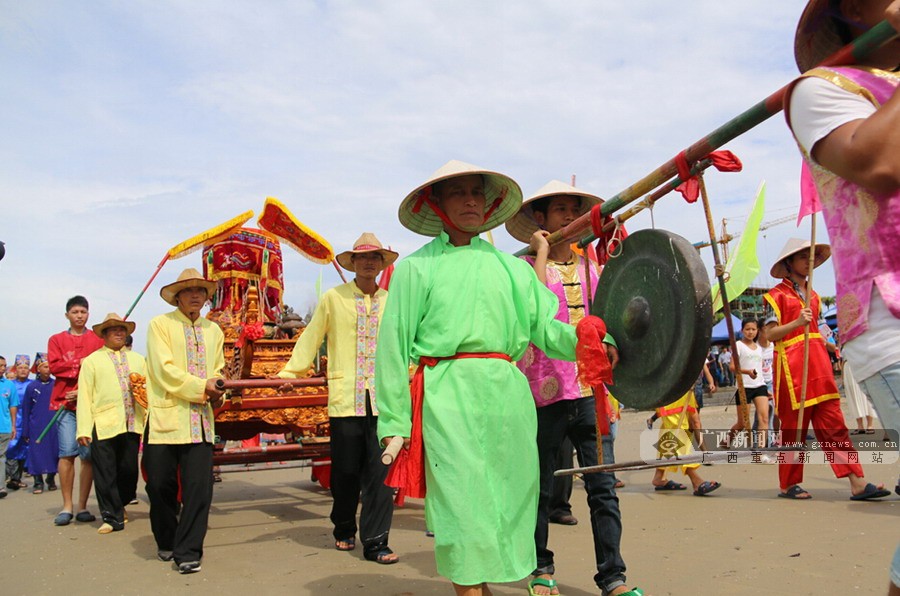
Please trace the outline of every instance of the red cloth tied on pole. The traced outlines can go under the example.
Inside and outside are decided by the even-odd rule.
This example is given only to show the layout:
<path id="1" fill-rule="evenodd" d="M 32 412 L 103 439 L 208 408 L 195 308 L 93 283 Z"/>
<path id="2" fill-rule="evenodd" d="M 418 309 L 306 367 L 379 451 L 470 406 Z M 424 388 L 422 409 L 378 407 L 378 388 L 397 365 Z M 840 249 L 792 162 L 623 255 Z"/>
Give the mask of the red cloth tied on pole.
<path id="1" fill-rule="evenodd" d="M 385 481 L 386 485 L 398 489 L 395 499 L 396 504 L 402 506 L 407 498 L 424 498 L 426 494 L 425 465 L 424 456 L 425 451 L 422 430 L 422 411 L 424 395 L 424 367 L 434 367 L 439 361 L 473 358 L 491 358 L 512 361 L 508 354 L 488 352 L 481 353 L 461 352 L 452 356 L 442 357 L 421 356 L 410 385 L 412 414 L 409 449 L 401 449 L 391 466 Z"/>
<path id="2" fill-rule="evenodd" d="M 606 335 L 606 325 L 600 317 L 588 315 L 576 325 L 576 334 L 578 341 L 576 348 L 576 356 L 579 381 L 593 388 L 595 395 L 595 405 L 597 416 L 597 422 L 601 435 L 610 435 L 609 419 L 610 414 L 609 401 L 604 383 L 613 383 L 612 368 L 607 355 L 606 348 L 602 342 Z"/>
<path id="3" fill-rule="evenodd" d="M 601 204 L 597 204 L 592 207 L 590 213 L 590 218 L 592 233 L 598 240 L 595 251 L 597 264 L 601 267 L 605 265 L 609 259 L 611 253 L 615 253 L 628 234 L 623 224 L 619 225 L 609 232 L 604 232 L 604 226 L 614 221 L 611 215 L 603 216 L 601 213 Z"/>
<path id="4" fill-rule="evenodd" d="M 696 175 L 691 175 L 691 168 L 693 164 L 689 164 L 686 157 L 685 151 L 681 151 L 675 158 L 675 162 L 679 178 L 683 181 L 675 190 L 681 193 L 685 200 L 689 203 L 695 203 L 699 195 L 699 182 Z M 701 159 L 710 159 L 717 170 L 724 172 L 737 172 L 742 170 L 742 164 L 738 157 L 728 150 L 712 152 Z"/>

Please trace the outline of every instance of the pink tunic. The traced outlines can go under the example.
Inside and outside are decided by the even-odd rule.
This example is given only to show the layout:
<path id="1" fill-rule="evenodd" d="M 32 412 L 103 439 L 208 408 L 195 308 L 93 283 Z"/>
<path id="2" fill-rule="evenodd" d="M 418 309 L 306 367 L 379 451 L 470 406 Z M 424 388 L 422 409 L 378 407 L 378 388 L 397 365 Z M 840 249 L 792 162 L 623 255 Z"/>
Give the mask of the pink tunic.
<path id="1" fill-rule="evenodd" d="M 823 208 L 823 213 L 831 243 L 836 280 L 838 323 L 843 341 L 847 342 L 865 332 L 868 326 L 868 314 L 873 285 L 876 285 L 886 305 L 894 316 L 900 318 L 900 207 L 900 191 L 887 195 L 876 195 L 858 185 L 844 179 L 815 163 L 801 146 L 801 151 L 812 172 Z M 849 67 L 815 68 L 802 76 L 823 78 L 841 88 L 866 98 L 878 108 L 892 96 L 900 81 L 896 74 L 880 70 Z M 785 99 L 785 106 L 790 106 L 789 94 Z M 789 126 L 791 116 L 786 112 Z"/>
<path id="2" fill-rule="evenodd" d="M 517 364 L 528 380 L 537 407 L 541 407 L 564 400 L 574 400 L 583 397 L 582 389 L 577 380 L 577 371 L 575 362 L 563 361 L 550 358 L 533 344 L 529 344 L 524 356 Z M 547 266 L 547 286 L 559 299 L 559 308 L 555 319 L 572 325 L 578 321 L 571 321 L 563 280 L 558 271 L 552 267 Z M 575 259 L 578 278 L 581 284 L 582 296 L 584 300 L 593 293 L 597 286 L 597 274 L 593 266 L 590 267 L 590 284 L 585 277 L 585 264 L 584 257 L 575 255 Z M 534 256 L 522 257 L 533 266 Z M 585 302 L 585 313 L 588 306 Z"/>

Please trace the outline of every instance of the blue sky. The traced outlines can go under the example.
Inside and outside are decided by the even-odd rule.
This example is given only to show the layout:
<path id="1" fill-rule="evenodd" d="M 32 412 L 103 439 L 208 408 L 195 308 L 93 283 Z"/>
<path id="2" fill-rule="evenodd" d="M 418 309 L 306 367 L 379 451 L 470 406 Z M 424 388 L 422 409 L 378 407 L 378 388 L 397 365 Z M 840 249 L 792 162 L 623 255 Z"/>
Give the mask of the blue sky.
<path id="1" fill-rule="evenodd" d="M 548 1 L 490 2 L 459 1 L 277 2 L 196 1 L 68 2 L 0 0 L 0 202 L 6 214 L 0 233 L 8 254 L 0 264 L 0 355 L 43 351 L 48 335 L 65 328 L 64 303 L 74 293 L 88 296 L 95 324 L 110 310 L 124 314 L 169 247 L 250 208 L 259 213 L 266 195 L 279 198 L 303 222 L 329 240 L 338 252 L 349 247 L 362 231 L 372 231 L 404 256 L 427 240 L 400 227 L 396 214 L 400 200 L 447 160 L 458 159 L 510 174 L 529 195 L 554 177 L 609 198 L 797 75 L 792 57 L 793 30 L 805 2 L 798 0 L 643 2 Z M 745 162 L 742 174 L 709 173 L 707 180 L 716 219 L 728 218 L 731 232 L 741 230 L 760 181 L 768 184 L 767 221 L 796 212 L 800 158 L 781 115 L 726 145 Z M 706 236 L 702 209 L 673 195 L 658 203 L 655 223 L 697 242 Z M 321 269 L 285 247 L 286 302 L 303 313 L 315 299 L 315 281 Z M 131 317 L 138 323 L 137 348 L 143 347 L 142 325 L 168 308 L 157 292 L 186 266 L 200 267 L 199 253 L 168 263 Z M 807 237 L 810 228 L 790 223 L 768 229 L 758 245 L 764 273 L 789 236 Z M 834 294 L 833 273 L 828 263 L 817 271 L 816 288 L 824 295 Z M 521 247 L 501 229 L 495 232 L 497 245 L 511 252 Z M 325 288 L 340 282 L 332 267 L 324 268 Z M 652 225 L 647 214 L 632 219 L 632 231 Z"/>

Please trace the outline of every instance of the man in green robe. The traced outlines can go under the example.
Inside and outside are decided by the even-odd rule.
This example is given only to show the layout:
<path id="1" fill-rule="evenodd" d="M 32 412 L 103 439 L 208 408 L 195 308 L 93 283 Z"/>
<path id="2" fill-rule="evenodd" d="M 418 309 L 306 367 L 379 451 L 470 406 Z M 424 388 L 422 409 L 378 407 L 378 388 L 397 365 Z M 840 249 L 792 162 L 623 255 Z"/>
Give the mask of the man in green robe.
<path id="1" fill-rule="evenodd" d="M 425 452 L 426 524 L 434 532 L 437 571 L 452 581 L 458 595 L 489 595 L 488 582 L 515 582 L 529 575 L 536 565 L 534 537 L 538 492 L 538 464 L 535 408 L 527 380 L 515 365 L 531 341 L 553 358 L 575 360 L 575 328 L 557 320 L 558 299 L 538 280 L 528 263 L 497 250 L 477 235 L 499 225 L 516 213 L 523 199 L 519 186 L 508 177 L 453 160 L 405 198 L 400 209 L 400 220 L 409 230 L 436 238 L 398 264 L 391 280 L 391 298 L 384 311 L 376 360 L 376 392 L 379 411 L 378 436 L 385 445 L 395 436 L 410 438 L 413 433 L 413 411 L 408 382 L 408 363 L 419 364 L 424 387 L 421 415 L 421 434 Z"/>

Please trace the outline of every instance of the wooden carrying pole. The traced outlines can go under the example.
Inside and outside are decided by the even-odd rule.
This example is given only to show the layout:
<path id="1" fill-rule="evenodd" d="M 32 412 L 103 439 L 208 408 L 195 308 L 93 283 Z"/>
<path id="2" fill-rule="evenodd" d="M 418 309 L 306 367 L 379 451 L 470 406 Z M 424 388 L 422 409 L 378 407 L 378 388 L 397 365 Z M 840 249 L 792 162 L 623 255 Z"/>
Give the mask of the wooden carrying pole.
<path id="1" fill-rule="evenodd" d="M 802 448 L 782 446 L 778 447 L 761 448 L 743 451 L 735 450 L 704 452 L 693 455 L 663 460 L 648 461 L 644 460 L 638 460 L 602 465 L 582 467 L 567 469 L 561 469 L 554 472 L 555 477 L 604 472 L 629 471 L 649 469 L 698 463 L 707 463 L 726 460 L 736 457 L 752 457 L 753 454 L 800 452 Z"/>
<path id="2" fill-rule="evenodd" d="M 216 388 L 220 391 L 232 389 L 261 388 L 279 388 L 285 385 L 289 385 L 293 387 L 319 387 L 326 386 L 328 381 L 323 377 L 308 377 L 310 378 L 287 379 L 235 379 L 231 380 L 225 379 L 216 379 Z"/>
<path id="3" fill-rule="evenodd" d="M 694 164 L 722 146 L 782 111 L 784 98 L 789 85 L 786 85 L 694 143 L 683 151 L 687 164 Z M 633 184 L 604 202 L 600 209 L 602 215 L 607 216 L 660 186 L 677 175 L 676 159 L 672 158 Z M 896 36 L 897 32 L 885 21 L 883 21 L 822 62 L 820 66 L 831 66 L 853 64 Z M 589 212 L 548 237 L 550 245 L 578 240 L 583 234 L 591 229 Z M 515 254 L 521 256 L 529 253 L 527 248 Z"/>
<path id="4" fill-rule="evenodd" d="M 752 427 L 750 423 L 746 392 L 743 382 L 738 349 L 726 287 L 724 267 L 721 262 L 708 195 L 706 190 L 704 178 L 702 174 L 698 176 L 700 191 L 706 218 L 707 225 L 710 237 L 711 248 L 715 265 L 715 270 L 723 306 L 723 311 L 729 336 L 729 346 L 732 352 L 732 360 L 735 370 L 735 379 L 738 390 L 740 412 L 742 424 L 749 435 Z"/>

